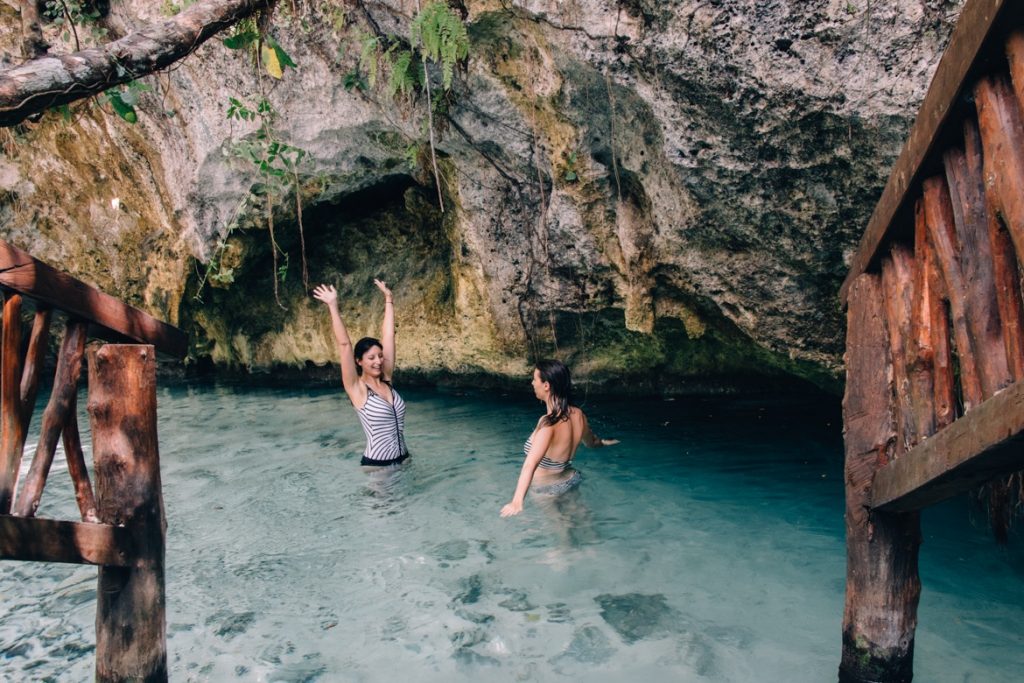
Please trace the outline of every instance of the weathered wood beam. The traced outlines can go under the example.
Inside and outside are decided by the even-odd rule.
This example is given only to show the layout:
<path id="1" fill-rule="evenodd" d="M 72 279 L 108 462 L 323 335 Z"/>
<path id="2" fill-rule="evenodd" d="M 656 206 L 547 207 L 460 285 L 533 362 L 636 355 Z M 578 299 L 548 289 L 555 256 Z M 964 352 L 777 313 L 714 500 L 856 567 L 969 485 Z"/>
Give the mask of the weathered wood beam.
<path id="1" fill-rule="evenodd" d="M 930 370 L 932 393 L 933 431 L 923 433 L 930 434 L 950 424 L 956 417 L 956 389 L 949 332 L 949 319 L 941 273 L 934 248 L 928 235 L 923 203 L 920 199 L 915 206 L 915 295 L 912 333 L 919 362 Z"/>
<path id="2" fill-rule="evenodd" d="M 840 683 L 909 682 L 913 674 L 913 655 L 917 605 L 920 592 L 917 564 L 920 535 L 919 514 L 872 514 L 867 507 L 872 479 L 879 466 L 893 458 L 898 447 L 894 416 L 891 358 L 884 314 L 882 284 L 878 275 L 862 274 L 852 283 L 847 314 L 846 389 L 843 402 L 845 455 L 847 566 L 842 655 L 839 674 Z"/>
<path id="3" fill-rule="evenodd" d="M 906 511 L 919 509 L 966 491 L 996 477 L 1024 469 L 1024 382 L 1018 382 L 1005 389 L 901 457 L 877 471 L 871 493 L 871 507 L 883 511 Z"/>
<path id="4" fill-rule="evenodd" d="M 964 6 L 945 52 L 939 63 L 910 133 L 896 162 L 851 264 L 850 270 L 840 290 L 840 302 L 846 306 L 849 289 L 854 279 L 869 268 L 874 261 L 895 218 L 911 202 L 922 177 L 924 163 L 936 150 L 938 142 L 976 63 L 980 60 L 989 37 L 1004 29 L 1007 15 L 1019 9 L 1014 2 L 1007 0 L 970 0 Z"/>
<path id="5" fill-rule="evenodd" d="M 14 510 L 16 515 L 30 517 L 36 513 L 54 456 L 57 443 L 67 423 L 69 413 L 75 406 L 86 341 L 87 323 L 73 320 L 68 322 L 58 357 L 53 390 L 43 416 L 37 448 L 20 494 L 15 501 Z"/>
<path id="6" fill-rule="evenodd" d="M 914 284 L 917 277 L 913 254 L 904 246 L 896 244 L 882 261 L 882 280 L 885 314 L 892 361 L 894 390 L 896 401 L 896 419 L 898 438 L 903 450 L 909 449 L 911 445 L 934 431 L 934 414 L 932 410 L 932 391 L 930 366 L 922 356 L 912 330 L 913 326 L 915 302 Z"/>
<path id="7" fill-rule="evenodd" d="M 47 348 L 52 312 L 48 307 L 42 306 L 37 308 L 33 321 L 33 326 L 25 359 L 20 389 L 22 417 L 26 428 L 30 422 L 38 390 L 39 373 L 44 361 Z"/>
<path id="8" fill-rule="evenodd" d="M 1020 108 L 1024 111 L 1024 28 L 1018 28 L 1009 34 L 1006 44 L 1006 52 L 1011 78 Z"/>
<path id="9" fill-rule="evenodd" d="M 1024 311 L 1022 307 L 1020 286 L 1019 255 L 1024 255 L 1024 126 L 1020 112 L 1024 96 L 1024 34 L 1015 31 L 1008 44 L 1011 65 L 1016 64 L 1014 76 L 1018 97 L 1016 104 L 1003 77 L 982 78 L 976 85 L 974 92 L 984 157 L 984 179 L 989 226 L 988 231 L 992 246 L 999 313 L 1002 323 L 1007 362 L 1014 381 L 1024 380 Z"/>
<path id="10" fill-rule="evenodd" d="M 151 345 L 107 345 L 89 350 L 89 389 L 88 410 L 92 427 L 98 515 L 104 523 L 122 525 L 131 530 L 136 554 L 133 566 L 124 568 L 102 567 L 99 572 L 96 625 L 96 680 L 101 682 L 130 680 L 163 681 L 167 680 L 165 579 L 164 574 L 165 528 L 156 425 L 156 373 L 155 352 Z"/>
<path id="11" fill-rule="evenodd" d="M 133 554 L 131 536 L 127 529 L 105 524 L 97 524 L 0 515 L 0 559 L 11 560 L 71 563 L 116 566 L 127 566 Z"/>
<path id="12" fill-rule="evenodd" d="M 965 410 L 980 404 L 984 397 L 968 320 L 967 304 L 965 298 L 967 288 L 960 265 L 954 215 L 948 186 L 943 176 L 935 176 L 923 181 L 923 206 L 929 238 L 934 247 L 944 282 L 944 290 L 948 297 L 960 370 L 960 384 Z"/>
<path id="13" fill-rule="evenodd" d="M 4 298 L 3 312 L 2 345 L 0 363 L 0 514 L 7 514 L 11 507 L 21 463 L 27 427 L 23 421 L 20 387 L 22 375 L 22 362 L 20 350 L 22 334 L 20 317 L 22 297 L 15 293 L 8 293 Z"/>
<path id="14" fill-rule="evenodd" d="M 113 339 L 120 340 L 125 337 L 138 342 L 152 344 L 162 353 L 181 358 L 187 354 L 187 337 L 183 332 L 80 281 L 47 265 L 9 243 L 0 240 L 0 284 L 52 307 L 65 311 L 74 317 L 97 323 L 113 333 Z"/>
<path id="15" fill-rule="evenodd" d="M 1018 258 L 1024 257 L 1024 125 L 1018 105 L 1005 78 L 998 76 L 981 78 L 973 89 L 985 159 L 984 175 L 986 184 L 990 187 L 996 210 L 1003 221 L 1016 249 Z"/>
<path id="16" fill-rule="evenodd" d="M 983 176 L 981 144 L 977 127 L 969 120 L 964 123 L 964 150 L 954 147 L 947 150 L 943 156 L 947 182 L 949 187 L 956 231 L 957 258 L 952 267 L 960 266 L 964 312 L 971 343 L 969 349 L 958 349 L 961 357 L 968 352 L 973 353 L 982 389 L 982 399 L 989 397 L 1012 381 L 1007 364 L 1004 340 L 997 299 L 992 248 L 989 236 L 989 222 Z"/>
<path id="17" fill-rule="evenodd" d="M 83 521 L 88 522 L 99 522 L 94 495 L 82 447 L 76 412 L 77 396 L 72 396 L 72 401 L 62 433 L 66 461 L 75 491 L 75 496 Z"/>

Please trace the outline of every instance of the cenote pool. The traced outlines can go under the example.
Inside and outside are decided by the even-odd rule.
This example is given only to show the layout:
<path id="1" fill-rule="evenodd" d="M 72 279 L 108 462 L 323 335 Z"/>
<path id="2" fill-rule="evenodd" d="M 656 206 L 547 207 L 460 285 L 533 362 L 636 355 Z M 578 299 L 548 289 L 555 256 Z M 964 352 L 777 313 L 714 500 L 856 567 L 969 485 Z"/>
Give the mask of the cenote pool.
<path id="1" fill-rule="evenodd" d="M 411 463 L 391 478 L 367 477 L 357 465 L 363 437 L 347 401 L 337 389 L 295 390 L 221 386 L 161 387 L 159 397 L 161 454 L 168 529 L 167 567 L 169 664 L 173 681 L 615 681 L 818 682 L 835 680 L 839 657 L 845 562 L 839 411 L 833 403 L 735 400 L 587 400 L 584 405 L 598 434 L 623 440 L 614 448 L 581 451 L 576 462 L 585 479 L 577 493 L 547 506 L 529 498 L 523 516 L 502 520 L 497 513 L 512 491 L 522 459 L 521 446 L 540 412 L 525 380 L 521 396 L 406 390 Z M 923 584 L 916 652 L 916 681 L 985 682 L 1016 681 L 1024 666 L 1024 554 L 1019 533 L 1009 549 L 995 546 L 978 515 L 961 498 L 926 513 L 921 563 Z M 90 681 L 93 671 L 95 568 L 6 562 L 0 564 L 0 680 Z M 77 514 L 66 469 L 59 453 L 39 515 L 72 518 Z"/>

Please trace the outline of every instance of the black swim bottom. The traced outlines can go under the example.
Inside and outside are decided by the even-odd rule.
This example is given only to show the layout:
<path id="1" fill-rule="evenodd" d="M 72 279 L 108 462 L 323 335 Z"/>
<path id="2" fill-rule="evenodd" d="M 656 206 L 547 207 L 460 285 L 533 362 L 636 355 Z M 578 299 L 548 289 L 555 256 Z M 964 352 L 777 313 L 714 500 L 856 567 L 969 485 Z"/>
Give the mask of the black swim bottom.
<path id="1" fill-rule="evenodd" d="M 359 465 L 366 466 L 383 467 L 397 465 L 402 463 L 410 457 L 410 453 L 404 453 L 404 454 L 396 458 L 385 460 L 374 460 L 363 456 Z"/>

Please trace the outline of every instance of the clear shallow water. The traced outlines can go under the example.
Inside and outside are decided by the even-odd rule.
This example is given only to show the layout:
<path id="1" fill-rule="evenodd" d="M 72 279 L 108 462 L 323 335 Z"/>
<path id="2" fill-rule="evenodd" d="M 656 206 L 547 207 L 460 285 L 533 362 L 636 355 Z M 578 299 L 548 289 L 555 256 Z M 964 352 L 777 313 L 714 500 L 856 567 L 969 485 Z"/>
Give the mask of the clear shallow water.
<path id="1" fill-rule="evenodd" d="M 356 465 L 363 440 L 356 418 L 340 392 L 215 387 L 161 388 L 159 402 L 161 456 L 168 527 L 168 661 L 174 681 L 624 681 L 834 681 L 839 659 L 845 561 L 839 415 L 804 404 L 762 406 L 750 401 L 589 401 L 585 407 L 598 434 L 623 440 L 614 448 L 581 451 L 576 461 L 585 478 L 577 493 L 550 505 L 531 498 L 518 518 L 500 519 L 521 465 L 521 444 L 540 413 L 524 382 L 523 398 L 403 391 L 410 404 L 406 434 L 415 458 L 396 477 L 368 477 Z M 919 681 L 1015 682 L 1024 666 L 1024 554 L 1020 536 L 1010 550 L 995 547 L 981 523 L 972 524 L 965 501 L 955 501 L 926 513 L 921 563 L 923 584 L 915 670 Z M 91 680 L 93 669 L 95 568 L 6 562 L 0 564 L 0 680 Z M 59 454 L 39 515 L 72 518 L 76 513 L 66 468 Z"/>

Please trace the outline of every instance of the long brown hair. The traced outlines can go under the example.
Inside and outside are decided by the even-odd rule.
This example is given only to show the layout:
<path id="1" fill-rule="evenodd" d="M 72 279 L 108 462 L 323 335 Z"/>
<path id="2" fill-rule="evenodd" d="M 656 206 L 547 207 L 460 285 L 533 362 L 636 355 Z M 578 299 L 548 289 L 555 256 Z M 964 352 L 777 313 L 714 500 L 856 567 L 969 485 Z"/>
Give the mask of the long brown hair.
<path id="1" fill-rule="evenodd" d="M 536 363 L 535 367 L 539 374 L 541 380 L 549 384 L 550 400 L 553 408 L 544 418 L 545 426 L 551 426 L 568 419 L 570 408 L 573 404 L 572 399 L 572 383 L 570 371 L 560 360 L 541 360 Z"/>

